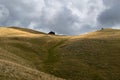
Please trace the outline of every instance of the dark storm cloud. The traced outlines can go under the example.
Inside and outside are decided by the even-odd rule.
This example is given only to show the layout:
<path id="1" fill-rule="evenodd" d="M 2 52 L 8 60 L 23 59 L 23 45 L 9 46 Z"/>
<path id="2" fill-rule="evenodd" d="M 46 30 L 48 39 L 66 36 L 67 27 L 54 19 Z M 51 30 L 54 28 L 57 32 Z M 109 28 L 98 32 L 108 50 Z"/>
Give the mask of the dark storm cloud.
<path id="1" fill-rule="evenodd" d="M 45 18 L 47 17 L 43 14 L 47 14 L 43 12 L 42 16 L 40 21 L 41 21 L 40 25 L 46 26 L 46 27 L 50 29 L 48 30 L 53 30 L 60 34 L 62 33 L 67 34 L 74 34 L 74 28 L 73 27 L 76 22 L 79 22 L 79 19 L 76 17 L 78 16 L 72 15 L 72 12 L 67 8 L 63 7 L 59 10 L 59 13 L 55 14 L 53 19 L 53 17 L 52 15 L 53 20 L 49 19 L 51 20 Z M 49 16 L 49 13 L 48 14 Z"/>
<path id="2" fill-rule="evenodd" d="M 104 3 L 106 6 L 107 7 L 105 11 L 104 11 L 99 15 L 98 20 L 101 26 L 104 27 L 109 27 L 120 28 L 120 1 L 118 0 L 108 0 L 110 1 L 106 0 L 104 2 Z"/>
<path id="3" fill-rule="evenodd" d="M 45 31 L 45 32 L 52 31 L 50 30 L 57 32 L 55 33 L 64 34 L 73 35 L 83 33 L 97 29 L 98 25 L 102 25 L 102 24 L 106 26 L 107 24 L 111 25 L 112 26 L 113 24 L 109 24 L 110 23 L 110 19 L 109 21 L 105 23 L 106 19 L 107 17 L 107 19 L 113 14 L 114 15 L 119 16 L 119 14 L 115 14 L 113 8 L 119 8 L 113 4 L 113 0 L 109 0 L 110 2 L 102 0 L 68 0 L 70 1 L 62 0 L 0 0 L 0 25 L 7 26 L 18 26 L 27 27 L 38 30 Z M 117 17 L 118 19 L 118 20 L 111 18 L 115 21 L 114 24 L 116 24 L 120 23 L 119 22 L 119 17 Z M 105 10 L 105 6 L 110 8 Z M 111 14 L 108 13 L 110 12 L 111 13 L 112 10 L 112 14 Z M 114 3 L 117 4 L 117 3 L 118 2 Z M 109 14 L 109 15 L 110 16 L 106 15 Z"/>

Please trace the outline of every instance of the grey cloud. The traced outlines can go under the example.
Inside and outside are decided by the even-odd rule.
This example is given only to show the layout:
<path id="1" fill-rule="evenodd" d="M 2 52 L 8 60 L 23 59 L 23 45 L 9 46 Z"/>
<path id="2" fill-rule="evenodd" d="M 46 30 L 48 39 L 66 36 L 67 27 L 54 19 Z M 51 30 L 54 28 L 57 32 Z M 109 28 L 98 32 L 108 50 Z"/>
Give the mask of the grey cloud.
<path id="1" fill-rule="evenodd" d="M 50 29 L 51 30 L 55 31 L 60 34 L 64 33 L 65 34 L 75 34 L 73 33 L 75 30 L 75 26 L 73 29 L 74 23 L 75 23 L 79 21 L 79 18 L 78 20 L 77 16 L 72 15 L 72 13 L 69 9 L 65 7 L 60 7 L 62 8 L 58 11 L 60 12 L 55 15 L 54 16 L 53 20 L 51 21 L 52 20 L 48 21 L 46 18 L 45 20 L 46 16 L 44 14 L 46 13 L 43 12 L 43 15 L 40 21 L 41 21 L 41 24 L 39 25 L 42 25 Z M 49 13 L 48 14 L 49 16 Z"/>
<path id="2" fill-rule="evenodd" d="M 26 4 L 28 3 L 24 3 L 24 0 L 19 1 L 21 0 L 11 0 L 13 1 L 7 0 L 0 0 L 0 4 L 4 5 L 9 12 L 9 16 L 7 16 L 6 20 L 3 22 L 5 23 L 0 25 L 4 25 L 8 26 L 6 25 L 11 26 L 13 25 L 18 26 L 28 26 L 30 24 L 31 20 L 35 19 L 33 17 L 35 14 L 33 12 L 34 12 L 34 8 L 31 4 L 31 3 Z M 32 16 L 32 12 L 34 14 Z"/>
<path id="3" fill-rule="evenodd" d="M 0 4 L 2 7 L 0 6 L 0 25 L 9 26 L 15 26 L 28 27 L 33 29 L 40 30 L 45 32 L 52 31 L 50 30 L 54 31 L 59 34 L 63 34 L 74 35 L 82 33 L 87 33 L 85 32 L 91 31 L 96 29 L 98 25 L 97 22 L 99 21 L 100 24 L 102 24 L 102 20 L 101 19 L 102 15 L 105 11 L 102 13 L 101 13 L 104 9 L 103 0 L 68 0 L 70 1 L 62 0 L 0 0 Z M 110 4 L 105 2 L 104 1 L 105 5 Z M 97 18 L 100 13 L 100 15 L 98 19 Z"/>
<path id="4" fill-rule="evenodd" d="M 120 4 L 120 1 L 118 0 L 103 0 L 103 2 L 105 5 L 110 7 L 117 4 Z"/>
<path id="5" fill-rule="evenodd" d="M 4 22 L 9 15 L 9 11 L 8 10 L 5 6 L 1 5 L 0 6 L 0 22 L 1 24 L 4 23 Z"/>
<path id="6" fill-rule="evenodd" d="M 118 0 L 111 0 L 109 1 L 108 0 L 104 1 L 104 2 L 107 7 L 107 9 L 100 14 L 98 18 L 98 21 L 102 27 L 116 27 L 117 25 L 117 28 L 120 24 L 120 8 L 119 4 L 120 6 L 120 1 Z M 120 27 L 119 26 L 119 28 L 120 28 Z"/>

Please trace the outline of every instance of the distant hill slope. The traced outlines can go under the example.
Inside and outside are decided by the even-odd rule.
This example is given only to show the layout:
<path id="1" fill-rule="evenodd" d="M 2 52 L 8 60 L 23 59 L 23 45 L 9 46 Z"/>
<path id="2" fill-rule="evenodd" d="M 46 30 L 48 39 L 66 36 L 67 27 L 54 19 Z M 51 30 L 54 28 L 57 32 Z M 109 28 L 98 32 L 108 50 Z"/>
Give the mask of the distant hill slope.
<path id="1" fill-rule="evenodd" d="M 60 77 L 67 80 L 119 80 L 120 78 L 120 30 L 112 29 L 108 29 L 100 30 L 79 36 L 62 36 L 50 35 L 23 28 L 12 27 L 10 28 L 0 28 L 0 74 L 0 79 L 5 80 L 63 80 L 55 77 Z M 50 74 L 52 75 L 47 75 Z M 53 75 L 55 76 L 50 76 Z"/>
<path id="2" fill-rule="evenodd" d="M 32 29 L 23 28 L 17 27 L 10 27 L 8 28 L 16 29 L 27 32 L 35 34 L 45 34 L 45 33 L 37 31 L 32 30 Z"/>

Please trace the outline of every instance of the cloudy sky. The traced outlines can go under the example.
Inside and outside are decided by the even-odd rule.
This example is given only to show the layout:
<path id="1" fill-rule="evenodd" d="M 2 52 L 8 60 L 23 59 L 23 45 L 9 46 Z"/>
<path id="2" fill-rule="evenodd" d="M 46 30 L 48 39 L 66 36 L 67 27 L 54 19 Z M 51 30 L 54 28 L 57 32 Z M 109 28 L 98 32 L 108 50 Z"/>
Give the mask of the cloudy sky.
<path id="1" fill-rule="evenodd" d="M 0 0 L 0 26 L 16 26 L 29 28 L 45 32 L 54 31 L 59 34 L 76 35 L 96 30 L 102 28 L 100 27 L 109 28 L 120 28 L 120 0 Z"/>

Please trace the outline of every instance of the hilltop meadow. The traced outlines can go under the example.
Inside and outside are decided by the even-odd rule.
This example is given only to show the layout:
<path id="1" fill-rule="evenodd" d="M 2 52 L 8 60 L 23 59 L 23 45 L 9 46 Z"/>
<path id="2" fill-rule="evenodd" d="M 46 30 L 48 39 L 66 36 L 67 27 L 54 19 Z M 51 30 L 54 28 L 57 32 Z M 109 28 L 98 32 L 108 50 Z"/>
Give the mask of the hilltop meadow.
<path id="1" fill-rule="evenodd" d="M 53 35 L 47 34 L 29 29 L 24 28 L 12 27 L 1 27 L 0 30 L 0 80 L 120 80 L 120 30 L 116 29 L 105 29 L 92 32 L 78 36 L 73 36 Z"/>

